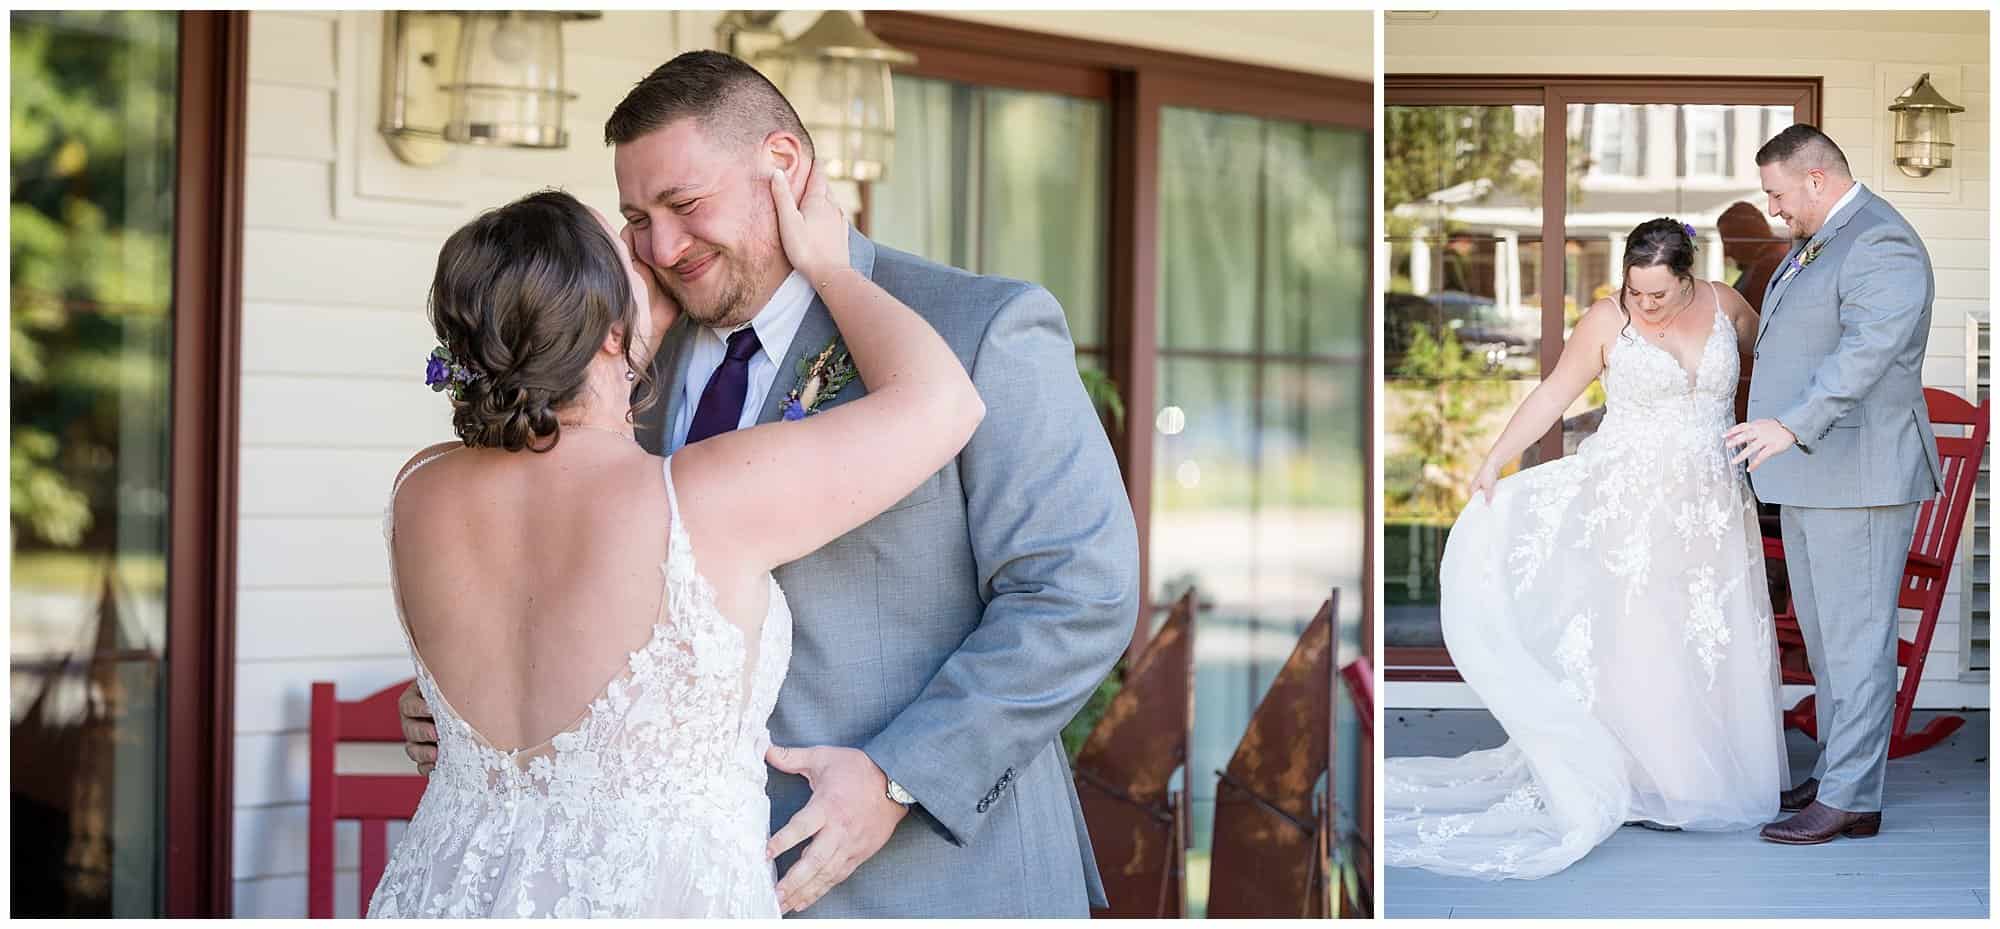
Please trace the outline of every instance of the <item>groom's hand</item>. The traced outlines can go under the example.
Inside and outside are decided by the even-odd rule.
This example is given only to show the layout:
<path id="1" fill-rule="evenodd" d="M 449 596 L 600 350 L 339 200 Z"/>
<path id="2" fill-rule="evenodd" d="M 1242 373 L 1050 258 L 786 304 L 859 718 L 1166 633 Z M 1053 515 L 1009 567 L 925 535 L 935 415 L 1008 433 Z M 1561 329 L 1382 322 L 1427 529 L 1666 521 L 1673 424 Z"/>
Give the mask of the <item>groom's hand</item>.
<path id="1" fill-rule="evenodd" d="M 438 756 L 436 728 L 432 714 L 414 681 L 399 697 L 397 705 L 405 741 L 406 755 L 418 765 L 419 773 L 427 777 L 434 768 Z"/>
<path id="2" fill-rule="evenodd" d="M 1797 444 L 1796 436 L 1786 427 L 1775 419 L 1761 419 L 1734 426 L 1725 433 L 1725 443 L 1732 448 L 1741 448 L 1740 453 L 1732 460 L 1732 464 L 1748 461 L 1748 471 L 1754 472 L 1757 468 L 1771 457 L 1792 447 Z"/>
<path id="3" fill-rule="evenodd" d="M 863 751 L 842 747 L 772 748 L 766 759 L 776 769 L 805 777 L 811 790 L 811 800 L 769 840 L 766 856 L 772 860 L 809 838 L 813 840 L 777 887 L 782 912 L 796 912 L 809 906 L 850 875 L 859 864 L 871 857 L 886 843 L 909 809 L 887 797 L 887 777 Z"/>

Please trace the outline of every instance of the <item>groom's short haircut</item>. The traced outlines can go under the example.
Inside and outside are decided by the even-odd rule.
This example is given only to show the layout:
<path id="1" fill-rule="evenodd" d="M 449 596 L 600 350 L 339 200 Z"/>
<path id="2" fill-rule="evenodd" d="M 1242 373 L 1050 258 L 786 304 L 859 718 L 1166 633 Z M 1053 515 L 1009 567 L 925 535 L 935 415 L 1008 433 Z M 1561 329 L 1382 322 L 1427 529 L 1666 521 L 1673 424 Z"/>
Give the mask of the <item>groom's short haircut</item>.
<path id="1" fill-rule="evenodd" d="M 1820 130 L 1807 124 L 1795 124 L 1784 130 L 1763 145 L 1756 154 L 1755 161 L 1758 166 L 1781 163 L 1798 170 L 1818 169 L 1836 177 L 1851 178 L 1852 174 L 1847 160 L 1840 148 Z"/>
<path id="2" fill-rule="evenodd" d="M 607 120 L 604 137 L 607 145 L 625 144 L 680 120 L 693 117 L 711 137 L 751 146 L 762 142 L 772 131 L 786 131 L 799 138 L 809 158 L 813 153 L 813 144 L 795 109 L 772 82 L 745 61 L 719 51 L 701 50 L 684 53 L 655 69 L 626 95 Z"/>

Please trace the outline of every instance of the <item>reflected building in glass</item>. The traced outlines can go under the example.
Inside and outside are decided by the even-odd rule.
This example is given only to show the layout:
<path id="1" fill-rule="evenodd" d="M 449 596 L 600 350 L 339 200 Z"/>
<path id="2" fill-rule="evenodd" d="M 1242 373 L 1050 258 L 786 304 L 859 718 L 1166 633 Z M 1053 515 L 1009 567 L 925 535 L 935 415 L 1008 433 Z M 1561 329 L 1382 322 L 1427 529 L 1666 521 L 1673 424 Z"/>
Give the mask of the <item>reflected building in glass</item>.
<path id="1" fill-rule="evenodd" d="M 1770 250 L 1788 245 L 1783 228 L 1767 218 L 1754 154 L 1766 139 L 1794 122 L 1798 88 L 1781 81 L 1732 95 L 1768 96 L 1770 103 L 1700 103 L 1705 89 L 1690 84 L 1685 103 L 1622 102 L 1640 85 L 1555 79 L 1391 78 L 1386 91 L 1383 204 L 1390 273 L 1383 289 L 1384 403 L 1383 459 L 1385 627 L 1388 666 L 1424 677 L 1455 679 L 1438 624 L 1437 568 L 1449 527 L 1469 498 L 1470 479 L 1518 405 L 1553 367 L 1572 328 L 1591 303 L 1616 293 L 1626 235 L 1643 221 L 1669 215 L 1697 229 L 1697 277 L 1750 287 L 1770 273 Z M 1593 383 L 1565 413 L 1562 427 L 1503 468 L 1503 475 L 1573 451 L 1602 416 L 1603 387 Z M 1562 101 L 1559 142 L 1550 143 L 1548 99 Z M 1558 261 L 1548 265 L 1552 223 L 1562 245 Z"/>

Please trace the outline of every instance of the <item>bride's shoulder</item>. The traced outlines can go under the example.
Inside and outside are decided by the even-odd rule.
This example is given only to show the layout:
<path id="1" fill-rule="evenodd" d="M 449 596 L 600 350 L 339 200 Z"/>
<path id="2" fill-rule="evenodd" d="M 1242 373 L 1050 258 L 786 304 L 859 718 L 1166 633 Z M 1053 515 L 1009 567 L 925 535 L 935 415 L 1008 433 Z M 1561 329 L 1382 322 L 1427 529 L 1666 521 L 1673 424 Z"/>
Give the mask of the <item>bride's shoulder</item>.
<path id="1" fill-rule="evenodd" d="M 1608 296 L 1597 300 L 1588 307 L 1579 319 L 1571 337 L 1578 334 L 1599 337 L 1608 337 L 1620 331 L 1629 321 L 1614 298 Z"/>
<path id="2" fill-rule="evenodd" d="M 1731 285 L 1721 281 L 1709 281 L 1709 285 L 1716 294 L 1719 307 L 1732 323 L 1739 323 L 1748 318 L 1753 320 L 1756 316 L 1756 311 L 1742 294 Z"/>
<path id="3" fill-rule="evenodd" d="M 392 491 L 402 485 L 413 473 L 433 460 L 453 450 L 463 447 L 463 443 L 458 441 L 435 443 L 415 453 L 397 470 L 392 486 Z"/>

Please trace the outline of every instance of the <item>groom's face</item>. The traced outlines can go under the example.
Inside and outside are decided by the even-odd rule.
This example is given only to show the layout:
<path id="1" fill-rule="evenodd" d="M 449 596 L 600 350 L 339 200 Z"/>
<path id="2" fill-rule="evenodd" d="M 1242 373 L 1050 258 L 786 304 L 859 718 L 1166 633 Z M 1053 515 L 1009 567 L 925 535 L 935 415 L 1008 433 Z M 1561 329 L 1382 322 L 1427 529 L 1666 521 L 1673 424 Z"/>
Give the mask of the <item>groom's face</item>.
<path id="1" fill-rule="evenodd" d="M 1817 233 L 1825 218 L 1826 202 L 1824 177 L 1816 172 L 1797 170 L 1781 161 L 1760 166 L 1761 183 L 1769 201 L 1767 213 L 1783 220 L 1794 238 L 1803 239 Z"/>
<path id="2" fill-rule="evenodd" d="M 622 214 L 630 229 L 637 257 L 660 272 L 659 278 L 688 315 L 701 324 L 716 327 L 737 326 L 753 318 L 789 270 L 782 251 L 769 186 L 770 159 L 755 147 L 733 146 L 704 132 L 695 119 L 683 119 L 615 148 L 614 164 Z"/>

